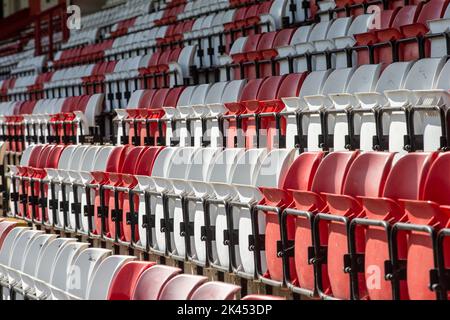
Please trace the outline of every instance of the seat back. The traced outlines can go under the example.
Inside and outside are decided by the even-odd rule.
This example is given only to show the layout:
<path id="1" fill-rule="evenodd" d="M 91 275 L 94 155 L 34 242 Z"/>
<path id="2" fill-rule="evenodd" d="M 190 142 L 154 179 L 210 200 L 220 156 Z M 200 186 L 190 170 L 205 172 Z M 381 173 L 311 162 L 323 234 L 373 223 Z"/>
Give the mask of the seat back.
<path id="1" fill-rule="evenodd" d="M 434 152 L 428 153 L 420 153 L 416 152 L 414 153 L 408 153 L 399 159 L 392 168 L 386 180 L 383 196 L 395 200 L 406 199 L 417 200 L 421 198 L 425 191 L 425 182 L 431 167 L 438 154 Z"/>
<path id="2" fill-rule="evenodd" d="M 344 180 L 352 163 L 357 156 L 359 152 L 351 151 L 346 152 L 344 151 L 330 153 L 324 157 L 318 168 L 312 184 L 311 191 L 318 193 L 326 193 L 341 194 L 344 183 Z"/>
<path id="3" fill-rule="evenodd" d="M 215 281 L 211 281 L 213 282 L 208 282 L 200 286 L 192 295 L 191 300 L 235 300 L 236 293 L 240 291 L 241 287 L 232 284 L 221 282 Z"/>
<path id="4" fill-rule="evenodd" d="M 97 270 L 102 261 L 107 257 L 111 255 L 111 250 L 99 248 L 88 248 L 83 250 L 74 261 L 73 265 L 70 266 L 67 280 L 67 284 L 66 288 L 67 292 L 73 295 L 82 299 L 86 298 L 87 288 L 92 276 Z"/>
<path id="5" fill-rule="evenodd" d="M 142 273 L 137 282 L 132 294 L 131 300 L 158 300 L 160 295 L 161 291 L 170 279 L 181 273 L 181 269 L 163 265 L 155 265 Z"/>
<path id="6" fill-rule="evenodd" d="M 242 185 L 254 185 L 256 181 L 257 174 L 263 160 L 267 153 L 267 150 L 263 149 L 248 149 L 243 155 L 238 158 L 236 166 L 232 178 L 232 183 Z"/>
<path id="7" fill-rule="evenodd" d="M 195 290 L 208 280 L 207 277 L 195 275 L 181 274 L 176 276 L 169 280 L 160 293 L 159 300 L 190 300 Z"/>
<path id="8" fill-rule="evenodd" d="M 232 176 L 236 167 L 238 157 L 244 153 L 244 149 L 238 148 L 227 148 L 218 154 L 216 158 L 214 159 L 214 163 L 211 169 L 210 175 L 207 178 L 207 182 L 231 183 Z"/>
<path id="9" fill-rule="evenodd" d="M 390 171 L 393 159 L 395 154 L 386 152 L 367 152 L 359 155 L 353 162 L 350 167 L 344 183 L 343 194 L 349 196 L 351 196 L 355 198 L 359 196 L 376 197 L 380 197 L 388 175 Z"/>
<path id="10" fill-rule="evenodd" d="M 260 167 L 256 181 L 256 186 L 261 187 L 266 187 L 281 188 L 284 183 L 288 169 L 293 161 L 295 156 L 295 149 L 272 149 L 267 155 L 264 159 Z"/>
<path id="11" fill-rule="evenodd" d="M 93 272 L 92 276 L 89 281 L 86 294 L 86 299 L 91 300 L 105 300 L 107 297 L 109 288 L 113 279 L 116 274 L 124 264 L 130 261 L 133 261 L 136 257 L 124 255 L 113 255 L 105 258 L 99 265 L 97 269 Z"/>
<path id="12" fill-rule="evenodd" d="M 52 267 L 50 278 L 50 284 L 54 287 L 60 290 L 65 291 L 67 287 L 67 282 L 69 274 L 70 269 L 73 263 L 78 256 L 81 252 L 89 247 L 89 244 L 85 243 L 74 242 L 70 242 L 63 246 L 58 252 L 56 259 Z"/>
<path id="13" fill-rule="evenodd" d="M 152 262 L 136 261 L 130 261 L 123 265 L 120 269 L 115 275 L 113 279 L 109 288 L 107 300 L 130 300 L 135 286 L 138 279 L 143 272 L 149 268 L 150 268 L 156 264 Z"/>
<path id="14" fill-rule="evenodd" d="M 159 152 L 154 162 L 151 175 L 157 177 L 167 177 L 168 174 L 168 170 L 171 164 L 172 158 L 177 148 L 171 147 L 166 147 Z"/>
<path id="15" fill-rule="evenodd" d="M 163 148 L 164 147 L 149 147 L 144 150 L 141 155 L 139 159 L 139 161 L 136 167 L 135 172 L 136 175 L 147 175 L 147 176 L 151 175 L 154 163 L 159 153 Z"/>

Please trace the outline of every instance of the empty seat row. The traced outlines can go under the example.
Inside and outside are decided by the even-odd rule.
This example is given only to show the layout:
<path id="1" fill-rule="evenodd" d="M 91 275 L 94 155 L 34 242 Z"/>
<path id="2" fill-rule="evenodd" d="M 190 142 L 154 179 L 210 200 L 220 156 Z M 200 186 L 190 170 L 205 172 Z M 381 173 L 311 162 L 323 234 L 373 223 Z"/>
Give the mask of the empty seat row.
<path id="1" fill-rule="evenodd" d="M 343 150 L 347 149 L 403 151 L 418 150 L 432 151 L 448 147 L 446 116 L 445 108 L 450 81 L 447 76 L 450 65 L 444 58 L 427 58 L 413 62 L 398 62 L 388 65 L 383 71 L 382 64 L 364 65 L 357 68 L 350 68 L 266 77 L 262 79 L 238 80 L 193 86 L 177 90 L 170 108 L 160 109 L 161 103 L 152 104 L 148 99 L 142 105 L 137 101 L 146 95 L 152 97 L 155 91 L 136 91 L 132 96 L 126 109 L 118 111 L 119 131 L 117 144 L 128 140 L 131 144 L 197 146 L 204 145 L 233 147 L 240 146 L 252 147 L 257 146 L 272 148 L 281 145 L 309 151 L 326 150 Z M 125 132 L 129 132 L 130 139 L 121 140 Z M 141 139 L 133 140 L 138 131 Z M 163 93 L 173 92 L 164 89 Z"/>
<path id="2" fill-rule="evenodd" d="M 183 274 L 180 269 L 163 265 L 158 265 L 153 262 L 137 261 L 135 256 L 113 255 L 110 250 L 97 248 L 90 248 L 88 243 L 77 242 L 74 238 L 60 238 L 54 235 L 24 227 L 16 226 L 16 222 L 2 221 L 0 225 L 0 282 L 3 300 L 21 300 L 25 298 L 43 300 L 78 300 L 82 299 L 97 300 L 234 300 L 240 290 L 239 286 L 218 282 L 208 282 L 207 277 Z M 245 300 L 264 299 L 282 299 L 277 297 L 265 296 L 247 296 Z"/>
<path id="3" fill-rule="evenodd" d="M 82 136 L 90 134 L 96 125 L 96 117 L 103 111 L 104 99 L 104 94 L 95 94 L 93 95 L 86 95 L 56 99 L 44 99 L 35 101 L 31 101 L 10 103 L 3 103 L 4 108 L 0 111 L 1 115 L 0 126 L 0 133 L 3 141 L 8 141 L 10 151 L 22 151 L 24 147 L 31 143 L 60 142 L 71 143 L 78 143 Z"/>

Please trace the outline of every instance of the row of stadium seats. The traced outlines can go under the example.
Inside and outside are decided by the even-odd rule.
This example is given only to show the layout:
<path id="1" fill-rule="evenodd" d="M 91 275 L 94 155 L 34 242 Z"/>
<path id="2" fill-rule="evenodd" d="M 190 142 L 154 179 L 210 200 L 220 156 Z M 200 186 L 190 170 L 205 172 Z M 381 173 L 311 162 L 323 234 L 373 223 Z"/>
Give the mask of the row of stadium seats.
<path id="1" fill-rule="evenodd" d="M 450 257 L 446 254 L 449 240 L 446 190 L 450 187 L 450 180 L 441 174 L 449 169 L 450 157 L 446 152 L 409 153 L 344 151 L 332 152 L 305 152 L 296 157 L 294 149 L 268 149 L 170 147 L 84 146 L 37 145 L 26 150 L 19 166 L 13 167 L 11 203 L 15 215 L 37 224 L 51 225 L 57 229 L 68 230 L 145 250 L 177 260 L 188 261 L 200 266 L 210 266 L 222 271 L 231 271 L 244 278 L 257 279 L 274 286 L 286 285 L 295 292 L 328 298 L 349 299 L 430 299 L 447 297 L 447 289 L 441 286 Z"/>
<path id="2" fill-rule="evenodd" d="M 113 255 L 110 249 L 90 248 L 88 243 L 78 242 L 72 238 L 61 238 L 53 234 L 46 234 L 42 231 L 33 230 L 29 228 L 17 226 L 15 222 L 0 221 L 0 285 L 2 289 L 2 300 L 16 299 L 61 300 L 73 299 L 106 300 L 233 300 L 241 287 L 220 282 L 208 282 L 206 277 L 184 274 L 181 269 L 162 265 L 158 265 L 153 262 L 137 261 L 135 256 Z M 276 296 L 245 296 L 243 300 L 268 299 L 282 299 Z"/>
<path id="3" fill-rule="evenodd" d="M 382 72 L 382 65 L 363 65 L 358 68 L 349 68 L 253 79 L 249 81 L 239 80 L 174 89 L 140 90 L 134 92 L 125 110 L 117 110 L 119 125 L 118 143 L 128 143 L 136 145 L 191 145 L 196 146 L 205 145 L 234 147 L 238 146 L 250 148 L 257 146 L 271 148 L 281 144 L 310 151 L 323 149 L 336 151 L 348 149 L 401 151 L 406 150 L 419 150 L 432 151 L 447 147 L 445 114 L 441 116 L 440 106 L 445 105 L 449 86 L 448 71 L 450 64 L 439 58 L 428 58 L 414 62 L 398 62 L 388 65 Z M 162 103 L 162 96 L 170 97 L 172 104 Z M 129 139 L 120 137 L 127 131 Z M 412 120 L 415 126 L 407 125 Z M 166 108 L 175 104 L 177 108 Z M 166 139 L 158 140 L 159 135 Z"/>
<path id="4" fill-rule="evenodd" d="M 0 103 L 0 133 L 2 140 L 7 142 L 9 151 L 20 152 L 31 143 L 45 143 L 49 142 L 74 143 L 79 143 L 84 135 L 90 135 L 90 128 L 95 127 L 96 117 L 100 115 L 104 104 L 104 94 L 95 94 L 93 95 L 70 96 L 66 98 L 54 99 L 45 99 L 32 101 L 18 102 L 8 102 Z"/>
<path id="5" fill-rule="evenodd" d="M 446 116 L 443 107 L 447 102 L 448 78 L 450 64 L 443 58 L 427 58 L 414 62 L 398 62 L 390 64 L 382 71 L 382 65 L 363 65 L 359 67 L 276 76 L 249 80 L 239 80 L 168 89 L 136 90 L 131 96 L 125 109 L 116 109 L 118 126 L 117 143 L 128 143 L 136 145 L 225 146 L 267 147 L 288 146 L 310 151 L 321 150 L 342 150 L 349 149 L 403 151 L 419 150 L 432 151 L 448 147 Z M 11 140 L 15 137 L 25 135 L 20 141 L 55 141 L 38 137 L 53 136 L 38 129 L 26 131 L 26 125 L 46 125 L 53 114 L 77 111 L 84 111 L 86 129 L 95 125 L 95 117 L 100 114 L 104 95 L 95 94 L 91 96 L 32 101 L 21 103 L 3 103 L 3 135 Z M 80 106 L 78 100 L 85 103 Z M 122 88 L 128 85 L 123 83 Z"/>

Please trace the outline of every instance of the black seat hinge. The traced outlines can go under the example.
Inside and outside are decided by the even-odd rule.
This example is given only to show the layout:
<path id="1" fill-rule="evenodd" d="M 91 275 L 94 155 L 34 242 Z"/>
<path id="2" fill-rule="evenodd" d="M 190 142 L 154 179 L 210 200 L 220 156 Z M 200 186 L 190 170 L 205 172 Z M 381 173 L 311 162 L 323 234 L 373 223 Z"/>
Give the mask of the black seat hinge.
<path id="1" fill-rule="evenodd" d="M 85 217 L 88 217 L 89 216 L 92 211 L 93 213 L 94 207 L 94 205 L 84 205 L 84 213 L 83 213 Z"/>
<path id="2" fill-rule="evenodd" d="M 160 231 L 164 233 L 164 232 L 168 231 L 169 232 L 173 232 L 173 218 L 171 218 L 167 220 L 163 218 L 161 219 L 160 220 Z"/>
<path id="3" fill-rule="evenodd" d="M 289 257 L 293 257 L 294 255 L 294 249 L 295 241 L 293 240 L 288 240 L 287 243 L 287 248 L 285 249 L 283 248 L 282 241 L 278 240 L 280 241 L 277 241 L 277 256 L 280 257 L 285 256 Z"/>
<path id="4" fill-rule="evenodd" d="M 143 215 L 142 218 L 143 222 L 142 223 L 142 228 L 154 228 L 155 226 L 155 216 L 151 214 L 150 215 L 146 214 L 147 215 Z"/>
<path id="5" fill-rule="evenodd" d="M 105 218 L 109 217 L 108 216 L 108 206 L 104 206 L 104 207 L 99 206 L 97 209 L 97 216 L 100 218 L 104 217 Z"/>
<path id="6" fill-rule="evenodd" d="M 239 243 L 239 231 L 238 229 L 228 230 L 228 229 L 223 231 L 224 233 L 224 245 L 230 245 L 228 246 L 238 245 Z"/>
<path id="7" fill-rule="evenodd" d="M 345 254 L 343 258 L 344 258 L 344 273 L 362 273 L 364 272 L 364 268 L 365 256 L 364 254 L 354 253 L 356 254 Z"/>
<path id="8" fill-rule="evenodd" d="M 327 246 L 319 246 L 318 252 L 316 252 L 315 247 L 308 247 L 308 264 L 313 265 L 319 265 L 326 264 L 327 262 Z"/>
<path id="9" fill-rule="evenodd" d="M 406 260 L 398 260 L 394 265 L 391 260 L 386 260 L 384 263 L 385 275 L 385 279 L 388 280 L 406 280 L 407 273 L 406 272 L 406 268 L 407 264 Z"/>
<path id="10" fill-rule="evenodd" d="M 111 221 L 118 221 L 118 222 L 122 221 L 123 210 L 121 209 L 115 209 L 111 210 Z"/>
<path id="11" fill-rule="evenodd" d="M 194 233 L 194 222 L 192 221 L 188 221 L 190 222 L 180 222 L 180 236 L 185 237 L 189 237 L 193 235 Z"/>
<path id="12" fill-rule="evenodd" d="M 136 225 L 138 222 L 138 212 L 127 212 L 126 215 L 126 224 L 128 225 L 132 225 L 130 224 Z"/>
<path id="13" fill-rule="evenodd" d="M 264 251 L 265 249 L 265 236 L 264 234 L 260 234 L 257 236 L 251 234 L 248 236 L 249 248 L 248 246 L 249 251 L 254 251 L 257 243 L 258 243 L 259 249 L 260 251 Z"/>
<path id="14" fill-rule="evenodd" d="M 77 215 L 79 215 L 81 212 L 81 203 L 77 202 L 76 202 L 71 205 L 71 213 Z"/>

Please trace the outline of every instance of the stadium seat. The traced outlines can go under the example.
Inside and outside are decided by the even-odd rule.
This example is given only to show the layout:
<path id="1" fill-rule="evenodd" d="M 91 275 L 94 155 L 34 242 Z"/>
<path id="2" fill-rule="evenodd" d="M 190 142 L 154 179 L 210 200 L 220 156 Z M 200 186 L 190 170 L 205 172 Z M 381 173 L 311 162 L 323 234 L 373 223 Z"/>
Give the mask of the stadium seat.
<path id="1" fill-rule="evenodd" d="M 312 183 L 318 167 L 324 156 L 324 152 L 304 152 L 297 157 L 292 163 L 286 174 L 286 178 L 280 188 L 274 187 L 263 186 L 259 188 L 264 197 L 260 200 L 256 209 L 265 213 L 265 241 L 264 245 L 266 257 L 267 272 L 260 277 L 261 281 L 272 285 L 279 286 L 283 284 L 284 279 L 287 279 L 287 285 L 289 286 L 296 282 L 296 277 L 294 261 L 294 257 L 287 252 L 291 248 L 284 248 L 280 247 L 282 240 L 282 233 L 285 238 L 290 239 L 294 239 L 295 227 L 295 219 L 289 218 L 285 220 L 280 220 L 282 212 L 284 208 L 293 206 L 292 190 L 311 190 Z M 289 273 L 283 277 L 285 272 Z"/>
<path id="2" fill-rule="evenodd" d="M 131 300 L 134 291 L 138 280 L 143 273 L 150 268 L 152 268 L 155 264 L 154 262 L 134 261 L 126 262 L 115 275 L 110 286 L 108 291 L 107 300 Z"/>
<path id="3" fill-rule="evenodd" d="M 131 296 L 131 300 L 158 300 L 160 296 L 161 291 L 168 282 L 171 279 L 177 275 L 182 271 L 177 268 L 161 265 L 156 265 L 144 271 L 140 276 L 137 281 Z"/>
<path id="4" fill-rule="evenodd" d="M 433 238 L 433 232 L 448 227 L 448 201 L 446 195 L 446 190 L 448 190 L 448 179 L 442 177 L 441 173 L 448 168 L 449 158 L 447 154 L 441 154 L 434 162 L 431 166 L 423 187 L 424 189 L 421 199 L 417 200 L 402 200 L 408 220 L 407 226 L 401 223 L 397 223 L 394 227 L 398 231 L 393 234 L 393 242 L 397 245 L 401 245 L 402 235 L 403 231 L 407 232 L 406 251 L 406 280 L 408 288 L 408 295 L 410 300 L 427 300 L 439 298 L 443 294 L 436 290 L 436 281 L 432 274 L 436 267 L 435 262 Z M 449 254 L 444 255 L 441 263 L 447 268 L 449 264 Z M 442 251 L 444 253 L 449 244 L 447 237 L 442 240 Z M 392 259 L 402 259 L 400 252 Z M 430 290 L 429 284 L 435 290 Z"/>
<path id="5" fill-rule="evenodd" d="M 235 295 L 241 288 L 238 286 L 221 282 L 208 282 L 203 284 L 197 289 L 195 291 L 192 295 L 190 300 L 235 300 Z"/>
<path id="6" fill-rule="evenodd" d="M 397 278 L 390 281 L 381 275 L 382 269 L 387 273 L 385 261 L 390 261 L 389 254 L 391 247 L 388 237 L 389 231 L 393 224 L 400 221 L 406 221 L 404 210 L 401 205 L 402 200 L 419 200 L 424 190 L 424 184 L 431 166 L 437 157 L 437 153 L 409 153 L 400 158 L 392 168 L 386 181 L 382 197 L 361 197 L 366 219 L 357 219 L 354 223 L 358 226 L 366 226 L 365 233 L 365 243 L 358 251 L 365 256 L 365 273 L 368 297 L 372 300 L 381 299 L 385 300 L 398 299 L 407 299 L 408 295 L 406 281 Z M 402 259 L 406 258 L 405 234 L 399 236 L 398 244 L 396 248 L 397 256 Z M 412 170 L 418 174 L 411 175 Z M 365 296 L 357 296 L 362 300 Z"/>
<path id="7" fill-rule="evenodd" d="M 93 274 L 89 280 L 89 282 L 86 294 L 86 299 L 91 300 L 106 300 L 108 295 L 108 291 L 113 279 L 123 265 L 137 258 L 132 256 L 118 255 L 113 255 L 106 258 L 99 264 L 97 269 L 93 270 Z"/>
<path id="8" fill-rule="evenodd" d="M 191 300 L 194 293 L 201 285 L 207 282 L 207 277 L 195 275 L 184 274 L 180 274 L 170 279 L 166 284 L 160 293 L 159 300 Z"/>

